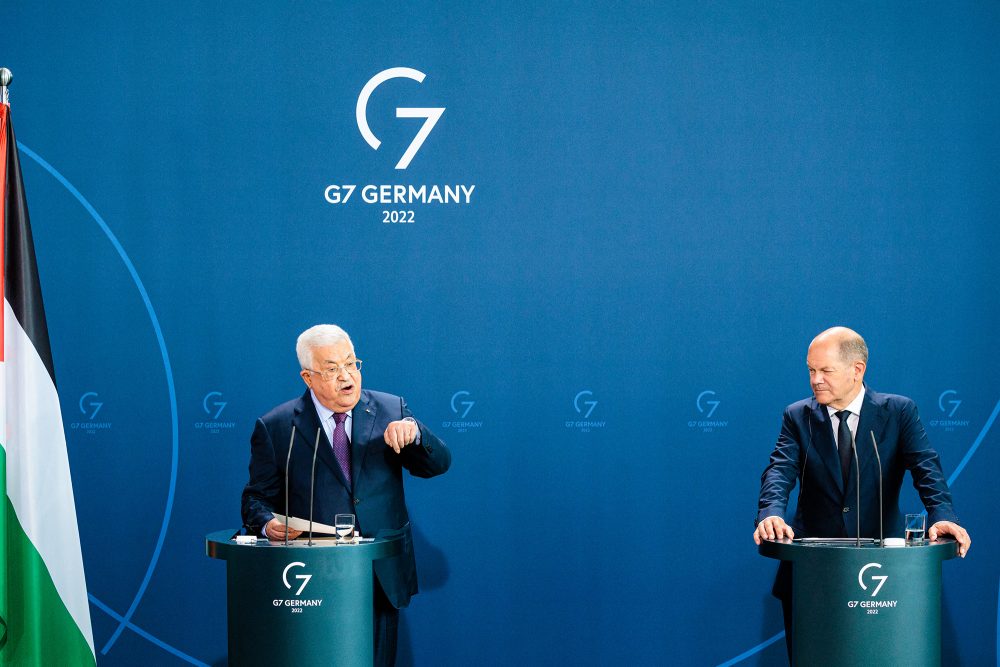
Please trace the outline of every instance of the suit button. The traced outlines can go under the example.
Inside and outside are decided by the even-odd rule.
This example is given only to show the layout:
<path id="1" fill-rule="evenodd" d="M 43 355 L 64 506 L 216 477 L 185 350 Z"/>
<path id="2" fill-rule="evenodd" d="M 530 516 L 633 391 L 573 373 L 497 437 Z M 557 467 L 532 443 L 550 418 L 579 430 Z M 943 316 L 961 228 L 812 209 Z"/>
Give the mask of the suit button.
<path id="1" fill-rule="evenodd" d="M 843 509 L 843 513 L 848 513 L 850 510 L 850 508 L 848 507 L 844 507 Z"/>
<path id="2" fill-rule="evenodd" d="M 355 505 L 357 505 L 361 502 L 360 499 L 356 498 L 354 498 L 353 501 Z"/>

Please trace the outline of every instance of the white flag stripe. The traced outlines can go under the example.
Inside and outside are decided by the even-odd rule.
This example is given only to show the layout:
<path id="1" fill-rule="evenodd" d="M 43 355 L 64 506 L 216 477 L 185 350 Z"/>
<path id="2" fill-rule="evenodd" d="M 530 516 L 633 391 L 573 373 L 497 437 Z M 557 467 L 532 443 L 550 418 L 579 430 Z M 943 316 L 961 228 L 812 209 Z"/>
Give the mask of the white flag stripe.
<path id="1" fill-rule="evenodd" d="M 0 384 L 0 398 L 6 409 L 6 435 L 3 441 L 7 460 L 7 494 L 22 528 L 42 558 L 61 599 L 94 650 L 91 623 L 65 437 L 57 392 L 41 359 L 5 299 L 4 304 L 4 371 L 6 386 Z M 7 394 L 6 387 L 16 387 L 16 393 Z"/>

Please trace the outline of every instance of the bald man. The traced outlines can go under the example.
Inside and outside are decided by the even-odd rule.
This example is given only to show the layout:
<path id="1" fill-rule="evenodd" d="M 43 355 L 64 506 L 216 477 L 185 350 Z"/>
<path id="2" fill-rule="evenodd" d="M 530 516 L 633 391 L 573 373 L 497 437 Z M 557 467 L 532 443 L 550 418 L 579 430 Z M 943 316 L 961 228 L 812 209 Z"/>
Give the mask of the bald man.
<path id="1" fill-rule="evenodd" d="M 898 505 L 904 474 L 907 470 L 928 513 L 929 540 L 948 535 L 958 542 L 959 555 L 965 557 L 972 540 L 959 524 L 937 454 L 931 447 L 913 401 L 903 396 L 877 393 L 863 383 L 869 353 L 861 335 L 845 327 L 834 327 L 819 334 L 808 347 L 807 363 L 813 396 L 786 407 L 781 430 L 767 466 L 762 475 L 754 541 L 759 545 L 762 540 L 801 537 L 856 537 L 859 517 L 861 537 L 880 537 L 880 516 L 885 536 L 903 536 L 903 518 Z M 790 643 L 791 564 L 781 562 L 772 593 L 781 600 L 785 614 L 786 641 Z M 798 480 L 800 488 L 796 514 L 786 521 L 785 513 L 791 491 Z M 881 459 L 882 505 L 880 513 L 878 488 L 879 472 L 871 437 L 875 438 Z M 855 440 L 860 472 L 856 471 L 850 441 Z M 856 493 L 860 478 L 861 506 L 857 506 Z"/>

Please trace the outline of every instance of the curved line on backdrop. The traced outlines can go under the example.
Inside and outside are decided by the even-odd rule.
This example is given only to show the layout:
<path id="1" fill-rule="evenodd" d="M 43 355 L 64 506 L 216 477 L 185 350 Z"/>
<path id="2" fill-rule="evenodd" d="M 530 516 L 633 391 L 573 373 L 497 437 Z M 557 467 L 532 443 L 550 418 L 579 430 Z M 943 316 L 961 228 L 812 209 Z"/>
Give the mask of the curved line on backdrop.
<path id="1" fill-rule="evenodd" d="M 147 291 L 138 275 L 135 267 L 123 247 L 109 227 L 86 198 L 56 169 L 31 149 L 18 140 L 17 147 L 25 154 L 31 158 L 68 190 L 92 217 L 107 237 L 123 262 L 140 294 L 153 327 L 160 351 L 166 375 L 170 403 L 172 435 L 171 471 L 166 507 L 156 545 L 142 582 L 130 606 L 124 616 L 119 619 L 119 624 L 112 636 L 101 650 L 102 655 L 107 654 L 131 619 L 144 595 L 159 559 L 165 539 L 174 503 L 178 467 L 179 427 L 174 379 L 170 362 L 162 331 Z"/>
<path id="2" fill-rule="evenodd" d="M 128 624 L 129 629 L 169 653 L 193 665 L 200 667 L 210 667 L 205 663 L 200 661 L 167 644 L 142 628 L 130 622 Z M 92 595 L 88 594 L 90 602 L 116 621 L 123 621 L 123 618 L 102 602 Z"/>
<path id="3" fill-rule="evenodd" d="M 778 641 L 785 636 L 785 632 L 782 631 L 766 640 L 755 646 L 716 667 L 730 667 L 752 656 Z"/>
<path id="4" fill-rule="evenodd" d="M 950 488 L 978 449 L 1000 414 L 1000 401 L 999 399 L 990 416 L 985 423 L 979 434 L 961 461 L 947 481 Z M 761 651 L 786 635 L 782 630 L 777 634 L 748 650 L 716 666 L 719 667 L 730 667 L 744 660 Z M 1000 590 L 998 590 L 997 651 L 998 664 L 1000 664 Z"/>

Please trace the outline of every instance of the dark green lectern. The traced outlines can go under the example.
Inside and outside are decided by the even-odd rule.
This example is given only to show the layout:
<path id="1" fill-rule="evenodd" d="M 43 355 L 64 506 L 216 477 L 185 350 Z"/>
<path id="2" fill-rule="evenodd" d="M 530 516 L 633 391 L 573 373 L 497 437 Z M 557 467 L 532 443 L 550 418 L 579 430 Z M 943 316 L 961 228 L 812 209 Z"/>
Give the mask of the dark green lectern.
<path id="1" fill-rule="evenodd" d="M 937 666 L 941 664 L 941 562 L 957 555 L 957 544 L 950 540 L 939 540 L 919 546 L 883 547 L 871 540 L 858 547 L 854 541 L 796 541 L 786 540 L 762 542 L 758 550 L 763 556 L 792 562 L 793 582 L 793 664 L 802 666 L 833 665 Z"/>
<path id="2" fill-rule="evenodd" d="M 381 539 L 369 543 L 337 545 L 331 540 L 316 540 L 312 547 L 300 539 L 286 545 L 260 540 L 255 544 L 238 544 L 230 539 L 234 531 L 221 531 L 206 536 L 206 551 L 209 556 L 227 561 L 228 656 L 230 665 L 343 665 L 371 667 L 373 660 L 373 561 L 401 554 L 401 538 Z"/>

